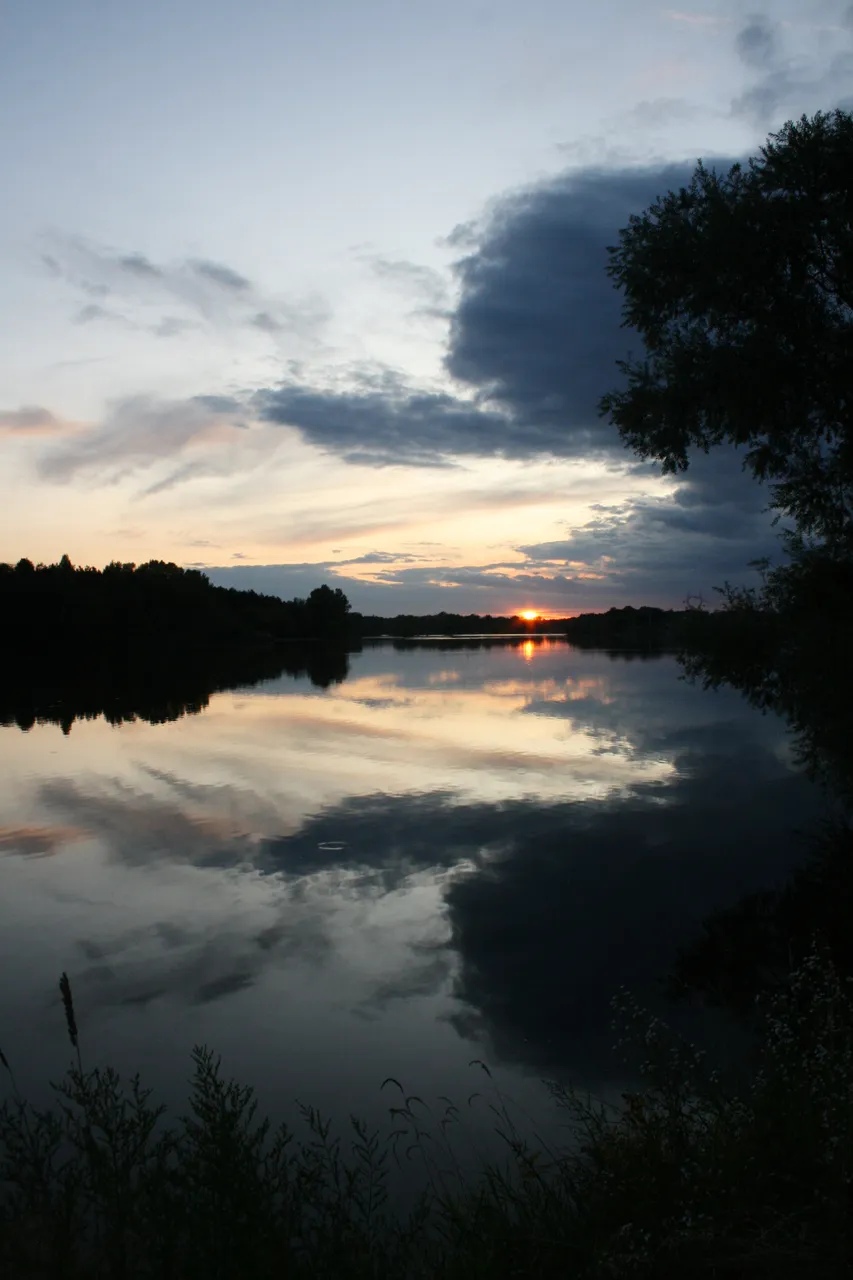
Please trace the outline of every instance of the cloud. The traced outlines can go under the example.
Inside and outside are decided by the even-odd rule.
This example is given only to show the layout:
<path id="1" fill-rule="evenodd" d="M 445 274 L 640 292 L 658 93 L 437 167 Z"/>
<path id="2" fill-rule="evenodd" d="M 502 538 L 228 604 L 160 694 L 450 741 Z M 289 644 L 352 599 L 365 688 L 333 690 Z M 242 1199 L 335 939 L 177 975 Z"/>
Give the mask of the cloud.
<path id="1" fill-rule="evenodd" d="M 400 552 L 383 552 L 373 551 L 351 559 L 333 562 L 338 566 L 343 566 L 371 564 L 385 565 L 389 564 L 412 563 L 425 560 L 427 557 Z"/>
<path id="2" fill-rule="evenodd" d="M 346 387 L 311 385 L 294 380 L 258 393 L 254 405 L 263 419 L 296 427 L 307 440 L 348 460 L 371 465 L 432 465 L 465 456 L 520 458 L 624 455 L 615 430 L 598 418 L 598 400 L 617 378 L 615 361 L 641 342 L 621 329 L 621 303 L 606 274 L 607 246 L 615 242 L 619 228 L 663 191 L 686 182 L 692 170 L 680 165 L 648 170 L 590 171 L 568 174 L 496 201 L 481 225 L 458 228 L 447 238 L 450 245 L 470 250 L 454 266 L 461 297 L 452 315 L 445 367 L 460 391 L 415 388 L 394 371 L 363 372 Z M 409 275 L 422 269 L 379 260 L 385 273 Z"/>
<path id="3" fill-rule="evenodd" d="M 15 827 L 0 825 L 0 852 L 5 856 L 9 855 L 33 857 L 51 856 L 62 851 L 68 844 L 86 839 L 88 834 L 85 828 L 73 826 L 50 826 L 42 824 Z"/>
<path id="4" fill-rule="evenodd" d="M 198 328 L 198 324 L 188 320 L 170 316 L 165 316 L 149 330 L 156 336 L 167 338 L 173 337 L 185 332 Z"/>
<path id="5" fill-rule="evenodd" d="M 135 468 L 173 455 L 188 446 L 218 438 L 227 440 L 242 424 L 240 404 L 232 398 L 221 396 L 200 396 L 181 401 L 163 401 L 142 395 L 114 401 L 102 423 L 69 443 L 48 453 L 40 460 L 39 471 L 43 478 L 66 482 L 81 473 L 99 473 L 115 479 Z M 174 475 L 171 480 L 154 485 L 151 492 L 178 482 L 181 477 Z"/>
<path id="6" fill-rule="evenodd" d="M 435 308 L 446 305 L 448 298 L 448 283 L 442 274 L 434 268 L 402 259 L 393 259 L 375 254 L 361 254 L 361 259 L 366 263 L 377 278 L 401 288 L 406 292 L 420 297 L 428 304 Z"/>
<path id="7" fill-rule="evenodd" d="M 747 22 L 737 33 L 735 41 L 736 50 L 744 64 L 751 68 L 764 69 L 775 64 L 778 60 L 780 47 L 780 28 L 778 23 L 770 21 L 760 15 L 749 18 Z"/>
<path id="8" fill-rule="evenodd" d="M 197 321 L 218 328 L 251 327 L 273 334 L 286 333 L 313 340 L 328 317 L 328 307 L 318 296 L 290 299 L 268 297 L 258 290 L 248 278 L 229 265 L 206 259 L 186 259 L 164 264 L 156 263 L 140 252 L 117 252 L 73 236 L 54 234 L 47 238 L 48 252 L 41 254 L 42 261 L 52 276 L 64 279 L 89 298 L 114 300 L 120 307 L 90 303 L 77 313 L 76 322 L 113 320 L 166 337 L 173 337 L 194 326 L 183 316 L 162 315 L 151 318 L 151 310 L 178 304 Z"/>
<path id="9" fill-rule="evenodd" d="M 77 325 L 84 325 L 97 320 L 117 321 L 121 323 L 126 323 L 126 318 L 116 311 L 105 308 L 99 304 L 91 303 L 83 307 L 73 318 L 73 323 Z"/>
<path id="10" fill-rule="evenodd" d="M 228 291 L 242 293 L 252 289 L 251 281 L 226 265 L 205 260 L 196 260 L 188 263 L 189 268 L 199 276 L 211 282 Z"/>
<path id="11" fill-rule="evenodd" d="M 280 332 L 282 327 L 279 321 L 277 320 L 267 312 L 259 312 L 251 319 L 250 324 L 264 332 L 272 333 L 276 333 Z"/>
<path id="12" fill-rule="evenodd" d="M 488 456 L 528 456 L 536 451 L 527 437 L 504 413 L 493 412 L 445 392 L 424 391 L 408 386 L 400 376 L 389 372 L 375 380 L 375 388 L 345 391 L 325 390 L 303 385 L 287 385 L 257 393 L 252 404 L 262 420 L 296 428 L 308 442 L 356 464 L 375 466 L 403 465 L 435 467 L 447 466 L 450 458 L 461 455 Z M 549 451 L 548 442 L 542 442 L 541 451 Z"/>
<path id="13" fill-rule="evenodd" d="M 654 169 L 604 171 L 592 170 L 562 176 L 498 201 L 478 235 L 476 247 L 455 265 L 462 294 L 453 317 L 446 366 L 453 377 L 477 388 L 507 410 L 515 422 L 530 429 L 534 451 L 537 432 L 563 440 L 556 451 L 569 456 L 581 449 L 619 450 L 620 444 L 612 427 L 598 419 L 599 397 L 618 379 L 615 362 L 629 350 L 641 351 L 640 337 L 621 328 L 621 299 L 606 274 L 608 246 L 617 242 L 618 230 L 662 192 L 685 184 L 693 167 L 669 166 Z"/>
<path id="14" fill-rule="evenodd" d="M 753 75 L 753 82 L 732 103 L 732 114 L 746 117 L 761 127 L 781 124 L 785 117 L 838 107 L 849 108 L 853 103 L 853 24 L 850 20 L 850 8 L 835 6 L 836 20 L 824 23 L 804 21 L 775 21 L 760 13 L 750 16 L 735 34 L 735 50 L 744 67 Z"/>
<path id="15" fill-rule="evenodd" d="M 733 449 L 696 457 L 689 471 L 667 492 L 642 493 L 612 505 L 592 504 L 592 519 L 552 541 L 516 545 L 504 559 L 478 564 L 447 563 L 447 550 L 431 549 L 425 556 L 407 551 L 373 551 L 348 559 L 273 565 L 207 566 L 207 572 L 214 583 L 289 597 L 305 593 L 323 579 L 343 589 L 357 611 L 388 617 L 400 613 L 469 612 L 507 614 L 533 604 L 558 616 L 628 604 L 681 608 L 686 597 L 700 594 L 710 601 L 714 587 L 751 577 L 749 562 L 763 556 L 778 557 L 779 542 L 766 506 L 767 494 L 742 468 L 741 458 Z M 496 506 L 505 497 L 510 506 L 525 495 L 498 494 L 491 497 Z M 477 503 L 475 495 L 459 501 L 463 507 Z"/>
<path id="16" fill-rule="evenodd" d="M 654 477 L 656 468 L 627 454 L 614 428 L 598 416 L 599 397 L 618 381 L 617 359 L 642 350 L 639 336 L 621 327 L 621 300 L 606 274 L 607 250 L 628 220 L 663 192 L 688 182 L 693 164 L 571 171 L 495 200 L 480 220 L 455 229 L 446 240 L 460 254 L 453 269 L 459 293 L 448 331 L 444 383 L 420 386 L 396 371 L 362 365 L 311 378 L 291 363 L 289 379 L 235 399 L 199 396 L 179 403 L 139 395 L 114 404 L 101 426 L 42 460 L 42 475 L 63 480 L 82 472 L 114 476 L 182 453 L 203 441 L 230 439 L 231 428 L 245 421 L 292 428 L 313 446 L 360 466 L 448 467 L 468 458 L 595 460 L 631 476 Z M 547 544 L 521 546 L 515 563 L 445 567 L 374 561 L 374 583 L 352 586 L 357 608 L 378 613 L 450 609 L 504 612 L 528 602 L 531 592 L 561 613 L 632 600 L 677 604 L 692 591 L 707 591 L 724 576 L 742 574 L 747 560 L 774 546 L 760 488 L 717 454 L 695 462 L 674 496 L 651 484 L 649 496 L 595 515 L 592 521 Z M 133 280 L 159 291 L 203 288 L 229 306 L 238 301 L 246 322 L 265 329 L 279 324 L 278 314 L 259 308 L 251 284 L 229 267 L 195 260 L 167 268 L 138 255 L 109 255 L 75 243 L 76 262 L 89 285 Z M 334 515 L 299 512 L 286 531 L 289 544 L 359 534 L 366 537 L 410 523 L 410 511 L 367 503 Z M 146 492 L 152 495 L 214 470 L 216 460 L 181 457 L 167 475 L 157 475 Z M 377 273 L 420 289 L 435 280 L 428 268 L 374 256 L 368 259 Z M 221 573 L 265 574 L 285 594 L 305 570 L 298 565 L 216 568 Z M 743 41 L 755 59 L 765 47 L 756 21 Z M 451 495 L 455 509 L 468 510 L 475 497 Z M 257 439 L 265 449 L 276 433 L 258 431 Z M 518 500 L 511 494 L 497 495 L 508 507 Z M 350 584 L 340 564 L 328 568 Z"/>
<path id="17" fill-rule="evenodd" d="M 593 519 L 572 531 L 565 540 L 519 546 L 518 550 L 537 565 L 571 564 L 575 570 L 596 573 L 597 581 L 587 583 L 587 595 L 624 603 L 680 603 L 690 594 L 710 595 L 711 589 L 727 580 L 743 580 L 749 562 L 764 556 L 779 557 L 779 541 L 766 508 L 768 495 L 742 467 L 742 457 L 734 450 L 723 449 L 694 459 L 690 469 L 671 494 L 640 497 L 609 507 L 599 506 Z"/>
<path id="18" fill-rule="evenodd" d="M 0 410 L 0 435 L 19 435 L 23 436 L 44 435 L 58 435 L 74 429 L 74 425 L 58 418 L 50 411 L 40 406 L 24 406 L 16 410 Z"/>

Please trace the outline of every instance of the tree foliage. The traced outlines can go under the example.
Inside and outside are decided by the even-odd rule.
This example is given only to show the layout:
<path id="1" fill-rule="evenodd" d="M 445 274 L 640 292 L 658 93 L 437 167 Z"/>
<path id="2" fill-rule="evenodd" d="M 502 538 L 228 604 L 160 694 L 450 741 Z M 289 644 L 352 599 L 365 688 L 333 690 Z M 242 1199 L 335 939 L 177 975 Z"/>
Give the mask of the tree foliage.
<path id="1" fill-rule="evenodd" d="M 620 232 L 620 243 L 610 250 L 609 275 L 624 294 L 623 320 L 641 334 L 646 352 L 618 363 L 626 384 L 604 396 L 600 408 L 616 424 L 625 443 L 642 456 L 662 461 L 664 473 L 687 470 L 689 450 L 731 443 L 745 449 L 745 465 L 770 484 L 773 506 L 793 518 L 799 531 L 833 543 L 850 543 L 853 533 L 853 116 L 841 110 L 787 123 L 749 162 L 719 173 L 699 162 L 689 186 L 661 197 Z"/>
<path id="2" fill-rule="evenodd" d="M 56 564 L 35 566 L 25 558 L 13 566 L 0 563 L 0 611 L 4 624 L 0 634 L 0 651 L 28 657 L 38 654 L 86 655 L 142 650 L 151 653 L 192 648 L 274 643 L 285 640 L 321 640 L 342 643 L 347 639 L 350 604 L 342 591 L 324 585 L 314 590 L 307 601 L 299 598 L 287 601 L 274 596 L 214 586 L 203 572 L 156 560 L 140 565 L 113 561 L 103 569 L 74 566 L 66 555 Z"/>

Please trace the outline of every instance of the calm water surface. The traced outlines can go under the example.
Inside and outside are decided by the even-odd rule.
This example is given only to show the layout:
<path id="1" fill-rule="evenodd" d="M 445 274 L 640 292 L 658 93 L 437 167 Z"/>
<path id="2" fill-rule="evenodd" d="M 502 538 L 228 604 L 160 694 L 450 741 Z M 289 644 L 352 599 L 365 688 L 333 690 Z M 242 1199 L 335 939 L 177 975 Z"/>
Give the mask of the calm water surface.
<path id="1" fill-rule="evenodd" d="M 733 692 L 705 693 L 678 680 L 677 662 L 577 650 L 549 640 L 486 648 L 373 646 L 351 657 L 349 678 L 324 689 L 292 675 L 212 696 L 206 709 L 166 724 L 77 719 L 67 735 L 55 724 L 0 728 L 0 1042 L 33 1097 L 69 1060 L 56 984 L 63 968 L 72 976 L 86 1061 L 140 1071 L 170 1102 L 181 1100 L 192 1044 L 205 1041 L 222 1053 L 225 1068 L 257 1086 L 265 1108 L 285 1114 L 296 1097 L 343 1118 L 353 1110 L 376 1122 L 393 1100 L 378 1089 L 389 1074 L 425 1097 L 464 1098 L 481 1083 L 470 1059 L 485 1059 L 501 1086 L 534 1111 L 542 1099 L 539 1078 L 566 1078 L 604 1093 L 625 1085 L 625 1072 L 612 1053 L 609 998 L 624 983 L 646 999 L 658 999 L 658 979 L 708 910 L 783 879 L 801 852 L 792 830 L 811 824 L 822 802 L 794 767 L 784 725 L 754 712 Z"/>

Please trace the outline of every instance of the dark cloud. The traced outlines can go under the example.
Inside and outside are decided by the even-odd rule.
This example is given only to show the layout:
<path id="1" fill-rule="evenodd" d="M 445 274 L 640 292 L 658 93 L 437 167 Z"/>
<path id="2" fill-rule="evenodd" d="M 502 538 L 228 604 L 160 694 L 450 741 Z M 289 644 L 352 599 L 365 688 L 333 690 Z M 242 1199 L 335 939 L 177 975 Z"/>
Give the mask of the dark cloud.
<path id="1" fill-rule="evenodd" d="M 572 173 L 497 201 L 482 225 L 457 228 L 447 240 L 451 246 L 470 250 L 454 267 L 461 293 L 453 314 L 445 364 L 450 376 L 469 388 L 469 398 L 447 392 L 425 392 L 392 373 L 365 375 L 352 388 L 328 390 L 294 381 L 258 394 L 255 405 L 262 418 L 296 427 L 308 441 L 352 461 L 375 465 L 431 465 L 456 456 L 499 456 L 507 458 L 625 456 L 617 434 L 598 417 L 598 399 L 617 380 L 616 360 L 641 343 L 621 328 L 621 301 L 606 275 L 607 246 L 616 242 L 619 228 L 659 194 L 686 181 L 692 169 L 672 166 L 650 170 Z"/>
<path id="2" fill-rule="evenodd" d="M 147 278 L 160 278 L 163 274 L 161 270 L 153 265 L 147 257 L 140 253 L 131 253 L 131 254 L 119 256 L 116 260 L 119 267 L 132 275 Z"/>
<path id="3" fill-rule="evenodd" d="M 809 21 L 807 17 L 800 21 L 781 23 L 761 14 L 751 15 L 735 35 L 735 51 L 755 79 L 732 104 L 733 114 L 746 116 L 761 127 L 781 125 L 785 118 L 837 107 L 849 109 L 853 102 L 853 24 L 849 21 L 850 9 L 835 5 L 835 21 Z"/>
<path id="4" fill-rule="evenodd" d="M 607 247 L 617 242 L 619 228 L 657 196 L 686 182 L 693 167 L 670 166 L 653 170 L 593 171 L 566 175 L 499 201 L 478 236 L 476 247 L 455 265 L 462 293 L 453 320 L 446 363 L 451 375 L 499 401 L 519 424 L 534 426 L 530 441 L 535 452 L 537 430 L 564 441 L 555 451 L 570 456 L 579 450 L 620 448 L 612 427 L 598 420 L 598 399 L 616 380 L 615 362 L 631 348 L 638 352 L 641 340 L 621 329 L 621 300 L 606 275 Z"/>
<path id="5" fill-rule="evenodd" d="M 763 69 L 772 65 L 777 61 L 780 49 L 779 24 L 760 15 L 748 18 L 746 25 L 737 32 L 735 43 L 738 54 L 747 67 Z"/>
<path id="6" fill-rule="evenodd" d="M 594 518 L 561 540 L 518 547 L 533 565 L 571 564 L 575 569 L 601 575 L 589 588 L 589 595 L 630 603 L 681 603 L 688 595 L 708 595 L 726 580 L 742 582 L 751 561 L 764 556 L 779 558 L 779 538 L 766 507 L 768 495 L 742 467 L 742 458 L 733 450 L 723 449 L 694 459 L 686 476 L 671 495 L 635 499 L 613 506 L 594 506 Z"/>
<path id="7" fill-rule="evenodd" d="M 287 385 L 257 393 L 253 405 L 263 421 L 294 427 L 309 442 L 356 464 L 376 466 L 448 466 L 448 459 L 456 455 L 493 456 L 499 454 L 526 456 L 538 452 L 527 434 L 502 413 L 487 410 L 443 392 L 425 392 L 408 387 L 401 377 L 389 374 L 375 380 L 376 387 L 345 392 L 327 391 L 306 386 Z M 540 448 L 548 452 L 558 442 L 556 436 Z"/>

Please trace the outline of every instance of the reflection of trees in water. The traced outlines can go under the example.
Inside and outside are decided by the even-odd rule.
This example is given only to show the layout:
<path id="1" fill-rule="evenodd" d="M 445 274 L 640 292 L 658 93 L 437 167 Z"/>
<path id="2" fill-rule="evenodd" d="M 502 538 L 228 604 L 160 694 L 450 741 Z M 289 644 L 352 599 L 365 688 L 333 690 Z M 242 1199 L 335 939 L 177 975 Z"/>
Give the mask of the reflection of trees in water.
<path id="1" fill-rule="evenodd" d="M 403 637 L 395 637 L 390 641 L 395 651 L 429 650 L 454 651 L 466 651 L 491 650 L 505 648 L 521 648 L 527 645 L 544 649 L 555 643 L 563 643 L 565 638 L 561 635 L 548 636 L 519 634 L 517 635 L 473 636 L 426 635 L 411 638 Z M 379 646 L 390 642 L 377 641 Z"/>
<path id="2" fill-rule="evenodd" d="M 816 941 L 828 949 L 839 971 L 853 975 L 853 828 L 845 819 L 838 819 L 821 825 L 810 837 L 808 857 L 781 889 L 767 889 L 745 896 L 740 901 L 705 918 L 699 937 L 679 952 L 670 982 L 673 994 L 697 993 L 711 1005 L 724 1005 L 746 1015 L 754 1007 L 756 995 L 782 985 L 793 967 L 805 958 Z"/>
<path id="3" fill-rule="evenodd" d="M 822 786 L 836 809 L 831 819 L 811 834 L 809 853 L 802 866 L 782 890 L 749 895 L 734 906 L 708 917 L 697 940 L 681 953 L 674 974 L 675 990 L 699 992 L 704 999 L 746 1010 L 761 990 L 779 985 L 816 939 L 827 946 L 840 970 L 853 975 L 853 662 L 853 564 L 848 556 L 791 542 L 792 562 L 767 574 L 761 591 L 726 588 L 724 608 L 698 622 L 697 646 L 683 658 L 687 674 L 711 689 L 726 685 L 739 690 L 754 707 L 780 714 L 791 727 L 796 759 Z"/>
<path id="4" fill-rule="evenodd" d="M 349 660 L 346 650 L 318 643 L 310 646 L 288 645 L 248 652 L 204 650 L 151 654 L 130 649 L 101 658 L 70 663 L 9 661 L 0 679 L 0 724 L 17 726 L 25 732 L 38 723 L 58 723 L 67 735 L 76 719 L 94 719 L 101 716 L 115 726 L 138 719 L 154 724 L 165 723 L 205 710 L 213 693 L 250 686 L 285 675 L 308 679 L 316 687 L 327 688 L 348 678 Z"/>

